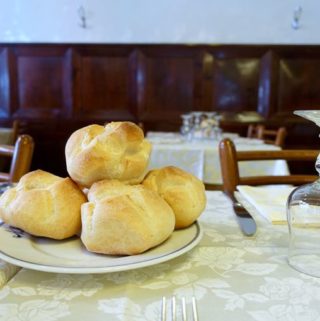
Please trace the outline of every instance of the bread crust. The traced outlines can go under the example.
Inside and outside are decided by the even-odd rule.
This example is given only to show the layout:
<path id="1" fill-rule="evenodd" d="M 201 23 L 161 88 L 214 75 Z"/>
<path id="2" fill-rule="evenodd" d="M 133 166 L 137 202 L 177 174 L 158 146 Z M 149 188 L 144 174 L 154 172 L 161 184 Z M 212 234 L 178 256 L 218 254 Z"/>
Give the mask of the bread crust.
<path id="1" fill-rule="evenodd" d="M 89 202 L 82 205 L 81 211 L 82 227 L 81 239 L 88 250 L 93 252 L 112 255 L 131 255 L 138 254 L 158 245 L 167 239 L 172 233 L 174 229 L 175 219 L 174 213 L 168 204 L 154 192 L 147 189 L 141 185 L 126 185 L 119 181 L 111 180 L 104 180 L 94 184 L 89 191 L 88 196 Z"/>
<path id="2" fill-rule="evenodd" d="M 146 187 L 156 192 L 170 205 L 174 212 L 176 220 L 175 229 L 185 228 L 191 225 L 200 215 L 204 211 L 206 204 L 205 186 L 198 178 L 187 172 L 177 167 L 169 166 L 159 169 L 151 170 L 146 176 L 142 184 Z"/>
<path id="3" fill-rule="evenodd" d="M 0 216 L 5 223 L 19 228 L 35 236 L 41 236 L 61 240 L 72 236 L 80 232 L 81 226 L 81 205 L 88 200 L 76 184 L 69 178 L 62 178 L 41 170 L 38 170 L 28 173 L 22 177 L 17 186 L 5 191 L 0 198 Z"/>
<path id="4" fill-rule="evenodd" d="M 144 138 L 144 134 L 140 127 L 131 122 L 111 122 L 104 127 L 100 125 L 90 125 L 82 128 L 76 131 L 71 135 L 66 144 L 65 151 L 67 170 L 71 178 L 80 185 L 85 187 L 89 187 L 94 183 L 100 180 L 107 179 L 116 179 L 129 184 L 136 184 L 141 182 L 146 172 L 151 151 L 151 144 Z"/>

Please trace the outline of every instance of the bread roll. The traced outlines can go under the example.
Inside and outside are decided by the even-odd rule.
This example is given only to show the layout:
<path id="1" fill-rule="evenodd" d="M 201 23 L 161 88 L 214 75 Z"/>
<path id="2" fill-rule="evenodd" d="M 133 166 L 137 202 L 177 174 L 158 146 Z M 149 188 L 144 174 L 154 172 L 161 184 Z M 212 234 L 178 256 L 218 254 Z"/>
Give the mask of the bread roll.
<path id="1" fill-rule="evenodd" d="M 103 179 L 116 179 L 131 184 L 140 183 L 144 177 L 146 169 L 148 165 L 151 149 L 151 145 L 148 141 L 144 139 L 144 134 L 140 127 L 130 122 L 111 122 L 104 127 L 100 125 L 91 125 L 80 129 L 74 132 L 67 141 L 65 152 L 66 156 L 67 170 L 71 178 L 79 184 L 86 187 L 90 187 L 93 183 Z"/>
<path id="2" fill-rule="evenodd" d="M 33 235 L 46 237 L 60 240 L 70 237 L 80 232 L 81 224 L 81 205 L 87 200 L 76 184 L 69 178 L 62 178 L 41 170 L 37 170 L 26 174 L 22 177 L 16 187 L 11 188 L 1 195 L 0 200 L 0 216 L 5 223 L 19 228 Z"/>
<path id="3" fill-rule="evenodd" d="M 142 184 L 146 187 L 158 193 L 172 208 L 175 214 L 176 221 L 175 225 L 175 229 L 183 228 L 187 227 L 193 223 L 205 209 L 206 203 L 205 188 L 203 183 L 197 178 L 191 174 L 176 167 L 170 166 L 150 171 L 145 178 Z"/>
<path id="4" fill-rule="evenodd" d="M 173 231 L 175 223 L 174 213 L 168 204 L 157 194 L 141 185 L 130 186 L 115 180 L 103 180 L 92 185 L 88 195 L 89 202 L 82 205 L 81 210 L 82 228 L 81 239 L 88 250 L 93 252 L 114 255 L 132 255 L 141 253 L 163 242 L 170 236 Z"/>

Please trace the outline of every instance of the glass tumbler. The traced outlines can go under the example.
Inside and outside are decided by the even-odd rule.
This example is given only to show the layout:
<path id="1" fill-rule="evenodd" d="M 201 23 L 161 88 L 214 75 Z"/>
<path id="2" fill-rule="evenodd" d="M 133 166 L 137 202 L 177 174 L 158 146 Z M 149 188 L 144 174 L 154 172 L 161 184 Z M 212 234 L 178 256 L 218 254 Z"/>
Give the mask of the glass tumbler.
<path id="1" fill-rule="evenodd" d="M 288 261 L 289 265 L 300 272 L 316 277 L 320 277 L 320 180 L 310 184 L 303 185 L 292 191 L 288 198 L 287 205 L 287 215 L 289 231 L 289 242 Z"/>
<path id="2" fill-rule="evenodd" d="M 304 185 L 297 188 L 289 195 L 287 203 L 287 215 L 289 231 L 289 242 L 288 263 L 294 268 L 299 271 L 315 277 L 320 277 L 320 179 L 319 179 L 313 183 Z M 316 125 L 320 127 L 320 110 L 298 110 L 293 113 L 314 122 Z M 320 154 L 316 161 L 315 167 L 320 175 Z"/>

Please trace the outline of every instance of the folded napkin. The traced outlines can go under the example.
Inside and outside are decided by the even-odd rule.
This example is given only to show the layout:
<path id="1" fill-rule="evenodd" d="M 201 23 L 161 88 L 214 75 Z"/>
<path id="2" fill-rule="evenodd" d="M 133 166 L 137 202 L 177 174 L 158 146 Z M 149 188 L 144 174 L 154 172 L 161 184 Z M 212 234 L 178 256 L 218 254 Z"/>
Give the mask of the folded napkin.
<path id="1" fill-rule="evenodd" d="M 287 224 L 286 207 L 287 200 L 289 195 L 295 187 L 285 185 L 259 186 L 255 187 L 255 186 L 240 185 L 236 187 L 244 200 L 251 204 L 255 208 L 257 212 L 265 218 L 274 224 Z"/>

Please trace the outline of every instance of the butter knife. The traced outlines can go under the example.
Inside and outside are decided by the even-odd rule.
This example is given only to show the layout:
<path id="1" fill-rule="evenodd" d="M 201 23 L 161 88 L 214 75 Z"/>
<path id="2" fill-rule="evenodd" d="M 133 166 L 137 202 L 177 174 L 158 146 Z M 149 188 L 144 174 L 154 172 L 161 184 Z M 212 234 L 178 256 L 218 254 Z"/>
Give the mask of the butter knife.
<path id="1" fill-rule="evenodd" d="M 234 213 L 235 211 L 237 221 L 243 234 L 247 236 L 251 236 L 255 234 L 257 228 L 256 223 L 253 218 L 238 200 L 237 200 L 233 194 L 226 194 L 230 199 L 232 202 Z"/>

